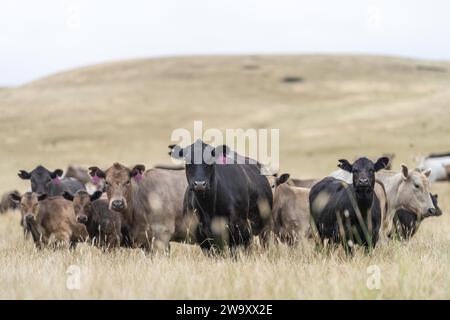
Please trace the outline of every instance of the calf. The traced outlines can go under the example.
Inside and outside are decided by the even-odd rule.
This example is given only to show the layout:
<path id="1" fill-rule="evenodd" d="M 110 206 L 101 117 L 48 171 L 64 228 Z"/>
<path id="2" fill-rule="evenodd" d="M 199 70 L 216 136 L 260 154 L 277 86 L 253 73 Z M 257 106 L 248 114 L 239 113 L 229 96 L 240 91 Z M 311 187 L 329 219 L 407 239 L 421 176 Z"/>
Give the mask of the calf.
<path id="1" fill-rule="evenodd" d="M 85 226 L 77 222 L 72 204 L 61 197 L 49 197 L 45 194 L 41 195 L 31 192 L 27 192 L 21 196 L 13 195 L 11 197 L 14 201 L 20 204 L 21 209 L 21 213 L 26 222 L 27 228 L 31 234 L 38 249 L 44 246 L 73 247 L 77 242 L 87 240 L 88 234 Z"/>
<path id="2" fill-rule="evenodd" d="M 273 189 L 273 207 L 272 211 L 273 223 L 273 230 L 275 235 L 279 237 L 281 241 L 293 245 L 299 240 L 307 238 L 310 233 L 310 216 L 309 199 L 310 189 L 290 186 L 287 182 L 289 181 L 289 174 L 284 174 L 277 178 L 276 178 L 272 187 Z"/>
<path id="3" fill-rule="evenodd" d="M 183 199 L 187 185 L 184 171 L 157 169 L 151 169 L 145 172 L 145 166 L 137 165 L 130 169 L 116 162 L 106 172 L 96 167 L 90 167 L 90 176 L 105 180 L 106 192 L 110 210 L 120 213 L 122 217 L 122 227 L 127 231 L 132 246 L 142 248 L 147 251 L 168 252 L 169 248 L 169 241 L 190 242 L 196 241 L 192 234 L 196 225 L 194 216 L 183 215 Z"/>
<path id="4" fill-rule="evenodd" d="M 423 219 L 433 216 L 441 216 L 442 212 L 438 205 L 438 195 L 430 194 L 432 200 L 435 207 L 435 213 L 422 216 L 418 216 L 415 212 L 408 211 L 407 209 L 400 209 L 396 211 L 394 218 L 394 231 L 392 236 L 400 240 L 408 240 L 414 236 L 418 230 Z"/>
<path id="5" fill-rule="evenodd" d="M 199 226 L 197 230 L 197 239 L 201 247 L 205 251 L 212 249 L 221 251 L 225 246 L 229 246 L 232 251 L 239 245 L 248 246 L 253 235 L 257 236 L 270 233 L 271 214 L 273 199 L 271 189 L 267 178 L 261 174 L 262 167 L 257 161 L 241 156 L 236 153 L 230 153 L 228 147 L 222 146 L 215 148 L 198 140 L 195 143 L 185 148 L 175 146 L 170 153 L 173 158 L 185 160 L 186 176 L 188 187 L 186 191 L 184 209 L 186 215 L 196 212 L 199 218 Z"/>
<path id="6" fill-rule="evenodd" d="M 381 221 L 381 211 L 380 202 L 374 191 L 375 185 L 375 173 L 385 167 L 390 160 L 383 156 L 374 163 L 370 160 L 366 158 L 361 158 L 351 164 L 346 160 L 340 160 L 340 168 L 348 172 L 353 173 L 353 184 L 348 184 L 343 181 L 330 177 L 325 178 L 312 187 L 309 198 L 312 218 L 317 231 L 323 242 L 327 238 L 333 243 L 342 243 L 347 252 L 352 251 L 353 244 L 357 243 L 364 246 L 370 250 L 375 246 L 378 240 Z"/>
<path id="7" fill-rule="evenodd" d="M 50 196 L 57 196 L 61 195 L 65 191 L 72 193 L 74 193 L 79 190 L 86 190 L 84 184 L 77 180 L 72 178 L 59 178 L 63 175 L 63 171 L 59 169 L 51 171 L 42 166 L 37 166 L 33 171 L 29 172 L 22 170 L 18 173 L 19 177 L 24 180 L 30 180 L 31 184 L 31 191 L 40 194 L 46 194 Z"/>
<path id="8" fill-rule="evenodd" d="M 122 226 L 121 219 L 121 215 L 117 212 L 109 209 L 109 204 L 107 200 L 100 199 L 102 192 L 98 191 L 91 195 L 85 191 L 79 190 L 73 195 L 67 192 L 62 195 L 67 200 L 73 202 L 76 218 L 78 222 L 86 225 L 87 230 L 89 237 L 93 242 L 97 246 L 104 249 L 117 247 L 121 245 L 122 241 L 122 234 L 121 230 Z"/>

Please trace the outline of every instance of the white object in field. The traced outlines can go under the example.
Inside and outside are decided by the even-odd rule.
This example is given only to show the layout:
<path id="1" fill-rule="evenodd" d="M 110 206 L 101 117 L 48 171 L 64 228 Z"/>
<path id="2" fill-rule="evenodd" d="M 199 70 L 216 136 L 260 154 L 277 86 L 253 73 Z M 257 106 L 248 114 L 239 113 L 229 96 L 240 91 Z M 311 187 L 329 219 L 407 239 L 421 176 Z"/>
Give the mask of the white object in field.
<path id="1" fill-rule="evenodd" d="M 433 158 L 428 157 L 419 159 L 417 166 L 419 169 L 424 170 L 431 169 L 431 174 L 429 180 L 431 183 L 437 181 L 444 181 L 448 180 L 448 179 L 445 167 L 446 165 L 450 165 L 450 156 L 445 156 L 441 157 L 431 157 Z"/>

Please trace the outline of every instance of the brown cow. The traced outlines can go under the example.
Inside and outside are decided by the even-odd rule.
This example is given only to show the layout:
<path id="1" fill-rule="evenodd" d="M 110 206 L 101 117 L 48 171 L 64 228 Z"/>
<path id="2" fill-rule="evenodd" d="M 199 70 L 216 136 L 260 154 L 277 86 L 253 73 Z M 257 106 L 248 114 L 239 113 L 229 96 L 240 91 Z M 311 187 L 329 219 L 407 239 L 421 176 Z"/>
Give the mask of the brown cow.
<path id="1" fill-rule="evenodd" d="M 122 234 L 121 230 L 122 222 L 121 223 L 122 217 L 118 212 L 110 210 L 108 201 L 100 198 L 102 195 L 102 191 L 97 191 L 91 195 L 83 190 L 78 190 L 75 195 L 66 192 L 62 195 L 67 201 L 73 201 L 76 218 L 78 222 L 86 225 L 87 230 L 90 238 L 96 246 L 105 249 L 119 247 L 122 242 Z"/>
<path id="2" fill-rule="evenodd" d="M 79 241 L 83 241 L 89 236 L 85 226 L 77 222 L 72 204 L 59 196 L 48 197 L 46 194 L 40 195 L 31 192 L 27 192 L 21 196 L 11 194 L 11 199 L 17 203 L 20 203 L 21 213 L 25 220 L 29 230 L 37 247 L 49 246 L 66 247 L 73 246 Z"/>
<path id="3" fill-rule="evenodd" d="M 131 169 L 116 163 L 104 172 L 97 167 L 90 167 L 90 173 L 92 177 L 98 177 L 105 180 L 106 191 L 110 209 L 121 213 L 123 223 L 128 233 L 133 247 L 140 247 L 148 251 L 167 252 L 169 248 L 169 241 L 193 242 L 197 223 L 196 217 L 188 215 L 183 215 L 183 206 L 184 196 L 187 186 L 185 171 L 157 169 L 151 169 L 145 172 L 145 166 L 137 165 Z"/>
<path id="4" fill-rule="evenodd" d="M 0 213 L 5 213 L 9 210 L 15 210 L 19 208 L 18 204 L 13 201 L 12 200 L 10 196 L 11 194 L 15 194 L 20 196 L 20 193 L 16 190 L 9 192 L 3 194 L 0 201 Z"/>
<path id="5" fill-rule="evenodd" d="M 293 245 L 299 240 L 307 238 L 310 234 L 310 219 L 309 196 L 310 189 L 291 186 L 287 183 L 289 180 L 289 174 L 284 174 L 275 179 L 275 184 L 271 184 L 273 191 L 274 199 L 272 212 L 273 218 L 273 232 L 279 237 L 281 241 Z"/>

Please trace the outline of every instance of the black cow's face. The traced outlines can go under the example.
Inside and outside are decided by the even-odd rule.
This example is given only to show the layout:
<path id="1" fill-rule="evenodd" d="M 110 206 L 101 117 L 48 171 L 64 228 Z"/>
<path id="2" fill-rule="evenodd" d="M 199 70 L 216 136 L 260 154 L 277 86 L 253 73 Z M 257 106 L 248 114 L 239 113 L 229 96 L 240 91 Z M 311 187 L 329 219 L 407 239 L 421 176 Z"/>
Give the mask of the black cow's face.
<path id="1" fill-rule="evenodd" d="M 224 146 L 220 146 L 216 148 L 210 145 L 204 143 L 199 139 L 193 144 L 183 149 L 177 146 L 170 146 L 171 150 L 170 154 L 173 158 L 180 159 L 184 159 L 186 164 L 186 173 L 189 189 L 197 193 L 201 193 L 202 194 L 210 191 L 214 180 L 215 168 L 218 159 L 227 155 L 228 151 L 228 147 Z"/>
<path id="2" fill-rule="evenodd" d="M 202 193 L 209 191 L 211 187 L 214 175 L 214 166 L 211 164 L 186 164 L 186 174 L 188 182 L 189 188 L 195 192 Z"/>
<path id="3" fill-rule="evenodd" d="M 30 173 L 22 169 L 18 174 L 19 177 L 25 180 L 30 180 L 31 184 L 31 188 L 32 192 L 39 194 L 49 194 L 50 192 L 51 184 L 59 182 L 59 177 L 62 176 L 63 172 L 60 168 L 52 172 L 42 166 L 38 166 L 32 171 Z"/>
<path id="4" fill-rule="evenodd" d="M 339 160 L 340 164 L 339 166 L 340 168 L 353 174 L 353 185 L 356 192 L 362 195 L 372 193 L 375 185 L 375 172 L 379 171 L 387 166 L 389 162 L 389 159 L 385 157 L 379 158 L 375 164 L 374 162 L 364 157 L 357 159 L 352 165 L 346 160 Z"/>

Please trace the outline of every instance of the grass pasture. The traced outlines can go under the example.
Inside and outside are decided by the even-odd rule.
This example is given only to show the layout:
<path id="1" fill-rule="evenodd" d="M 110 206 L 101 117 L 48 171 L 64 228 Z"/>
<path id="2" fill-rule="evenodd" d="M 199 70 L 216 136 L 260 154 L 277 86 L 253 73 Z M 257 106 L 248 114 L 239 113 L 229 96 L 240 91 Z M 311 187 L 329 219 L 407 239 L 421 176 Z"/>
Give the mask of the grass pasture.
<path id="1" fill-rule="evenodd" d="M 399 170 L 401 162 L 414 167 L 414 157 L 432 152 L 450 151 L 450 63 L 375 56 L 310 55 L 306 56 L 261 56 L 193 57 L 125 61 L 87 67 L 50 76 L 16 88 L 1 88 L 0 93 L 0 191 L 4 192 L 17 188 L 23 192 L 29 186 L 17 177 L 18 169 L 33 169 L 37 164 L 64 169 L 70 164 L 107 166 L 117 161 L 127 164 L 143 163 L 148 167 L 160 163 L 169 163 L 167 152 L 171 132 L 177 128 L 193 129 L 193 120 L 202 120 L 205 128 L 280 128 L 280 170 L 301 178 L 321 177 L 334 170 L 339 158 L 353 159 L 357 155 L 378 156 L 386 152 L 395 152 L 394 169 Z M 358 250 L 354 258 L 347 258 L 340 249 L 326 254 L 317 252 L 310 242 L 293 249 L 274 244 L 265 252 L 255 245 L 249 252 L 241 252 L 238 259 L 204 257 L 197 247 L 173 243 L 171 256 L 145 257 L 141 251 L 122 249 L 105 253 L 82 243 L 74 252 L 62 251 L 36 250 L 30 240 L 25 242 L 19 223 L 19 212 L 9 212 L 0 216 L 0 299 L 56 299 L 71 298 L 94 299 L 422 299 L 450 299 L 450 183 L 433 184 L 433 192 L 438 194 L 444 216 L 426 220 L 412 241 L 381 243 L 369 257 Z M 368 289 L 367 282 L 375 268 L 380 271 L 380 289 Z M 70 290 L 72 265 L 80 272 L 80 289 Z"/>

